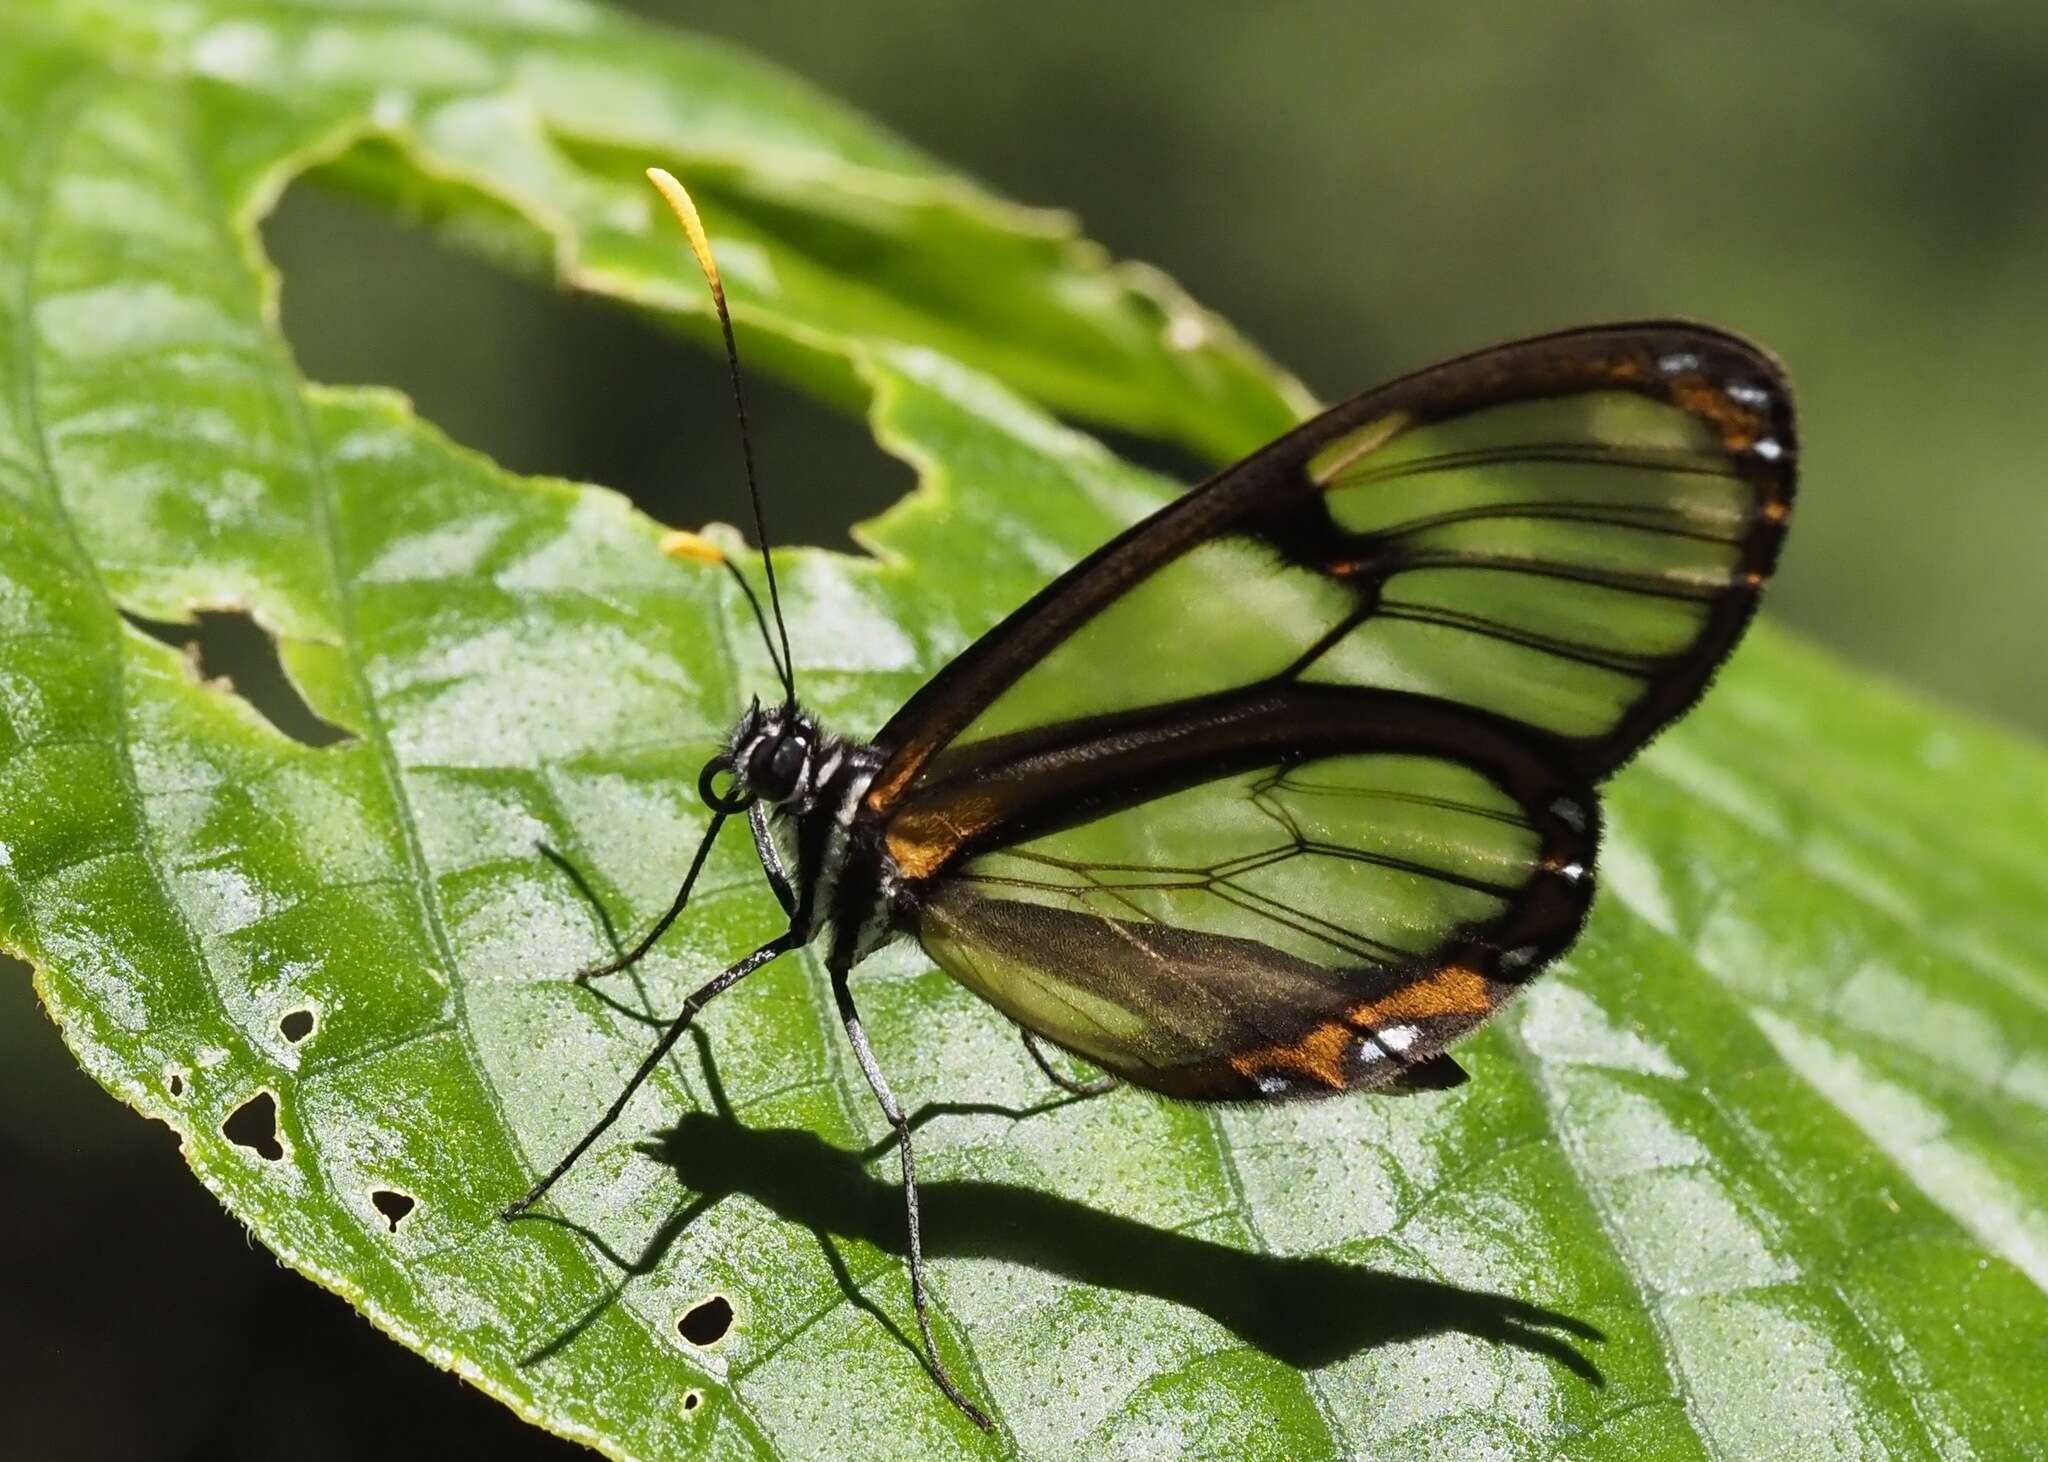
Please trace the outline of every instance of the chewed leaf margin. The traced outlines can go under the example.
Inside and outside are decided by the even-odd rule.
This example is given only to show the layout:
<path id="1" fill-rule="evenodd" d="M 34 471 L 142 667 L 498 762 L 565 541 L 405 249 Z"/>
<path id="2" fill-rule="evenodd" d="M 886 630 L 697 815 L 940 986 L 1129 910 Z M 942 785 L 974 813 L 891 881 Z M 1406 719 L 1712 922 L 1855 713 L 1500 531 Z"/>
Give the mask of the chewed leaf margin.
<path id="1" fill-rule="evenodd" d="M 766 663 L 721 583 L 661 559 L 654 528 L 601 490 L 509 479 L 378 393 L 304 387 L 277 337 L 252 221 L 288 174 L 324 158 L 452 195 L 451 218 L 501 189 L 518 232 L 581 226 L 549 193 L 644 144 L 655 162 L 689 155 L 668 121 L 630 138 L 518 128 L 518 50 L 654 57 L 651 96 L 689 93 L 676 52 L 575 5 L 535 6 L 493 42 L 480 9 L 388 6 L 341 21 L 309 5 L 126 6 L 103 2 L 22 11 L 21 34 L 76 27 L 62 66 L 25 45 L 0 61 L 0 256 L 15 287 L 0 291 L 0 707 L 0 923 L 85 1066 L 112 1091 L 175 1126 L 200 1177 L 275 1251 L 410 1345 L 552 1429 L 620 1455 L 820 1455 L 867 1437 L 929 1454 L 1122 1455 L 1142 1445 L 1314 1455 L 1558 1450 L 1616 1456 L 1840 1450 L 2013 1456 L 2048 1429 L 2039 1370 L 2011 1363 L 2048 1345 L 2041 1232 L 2048 950 L 2041 927 L 2048 772 L 2038 749 L 1912 705 L 1763 626 L 1703 706 L 1616 784 L 1596 919 L 1570 962 L 1461 1055 L 1475 1079 L 1442 1098 L 1208 1115 L 1127 1096 L 1025 1116 L 953 1111 L 920 1129 L 946 1355 L 1003 1419 L 993 1442 L 966 1428 L 884 1322 L 907 1323 L 888 1156 L 852 1158 L 882 1137 L 814 964 L 786 960 L 711 1012 L 703 1058 L 670 1069 L 561 1193 L 562 1226 L 497 1224 L 494 1209 L 600 1108 L 683 989 L 772 926 L 773 907 L 738 840 L 718 852 L 702 907 L 609 1010 L 556 978 L 605 948 L 602 923 L 536 844 L 563 849 L 621 928 L 659 908 L 699 828 L 694 771 Z M 1142 348 L 1112 328 L 1091 376 L 1055 378 L 1047 363 L 904 327 L 900 308 L 840 306 L 829 269 L 801 313 L 750 300 L 741 324 L 823 395 L 866 405 L 879 441 L 920 468 L 920 490 L 863 532 L 877 560 L 803 551 L 785 560 L 804 692 L 837 725 L 864 731 L 1007 607 L 1170 490 L 1048 418 Z M 861 973 L 868 1025 L 908 1098 L 1031 1109 L 1047 1092 L 1005 1023 L 914 958 L 891 953 Z M 257 617 L 310 708 L 351 736 L 320 749 L 294 743 L 119 614 L 166 622 L 229 606 Z M 1215 451 L 1290 409 L 1287 384 L 1210 383 L 1133 359 L 1124 423 L 1201 419 Z M 374 41 L 333 74 L 236 75 L 265 25 Z M 679 252 L 619 252 L 583 281 L 661 309 L 698 310 Z M 774 178 L 726 183 L 732 233 L 807 258 Z M 552 172 L 453 165 L 450 107 L 472 142 L 510 135 Z M 887 216 L 985 243 L 987 226 L 893 198 Z M 880 144 L 840 178 L 922 169 Z M 727 1328 L 683 1325 L 722 1299 Z M 421 68 L 480 62 L 447 86 Z"/>

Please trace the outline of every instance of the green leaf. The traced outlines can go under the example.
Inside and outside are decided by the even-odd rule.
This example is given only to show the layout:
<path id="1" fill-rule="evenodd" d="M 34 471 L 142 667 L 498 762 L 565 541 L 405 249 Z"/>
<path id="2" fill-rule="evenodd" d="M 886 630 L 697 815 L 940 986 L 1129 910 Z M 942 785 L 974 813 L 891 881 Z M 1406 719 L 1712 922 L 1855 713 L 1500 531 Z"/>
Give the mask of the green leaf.
<path id="1" fill-rule="evenodd" d="M 392 395 L 305 384 L 280 338 L 251 224 L 286 180 L 306 170 L 420 214 L 505 259 L 703 326 L 699 287 L 633 172 L 658 161 L 699 185 L 754 354 L 868 418 L 923 485 L 866 532 L 875 559 L 802 551 L 784 561 L 805 693 L 834 724 L 861 733 L 1011 605 L 1170 489 L 1051 419 L 1055 410 L 1232 453 L 1288 420 L 1300 393 L 1159 279 L 1108 266 L 1059 220 L 997 201 L 759 62 L 567 4 L 19 3 L 0 21 L 0 940 L 24 956 L 80 1062 L 112 1092 L 177 1129 L 197 1175 L 273 1250 L 404 1342 L 551 1428 L 621 1455 L 1446 1455 L 2019 1455 L 2047 1431 L 2048 1302 L 2048 938 L 2048 757 L 1863 680 L 1766 626 L 1700 709 L 1615 783 L 1598 912 L 1573 958 L 1460 1054 L 1474 1081 L 1444 1096 L 1210 1113 L 1128 1093 L 1055 1107 L 1006 1023 L 905 949 L 871 960 L 856 984 L 882 1059 L 911 1104 L 948 1103 L 919 1133 L 942 1347 L 1000 1427 L 984 1438 L 940 1398 L 913 1350 L 892 1159 L 813 958 L 784 959 L 709 1011 L 706 1050 L 683 1052 L 556 1193 L 565 1224 L 493 1216 L 604 1107 L 683 991 L 773 930 L 775 910 L 741 837 L 718 850 L 702 901 L 609 1007 L 559 978 L 606 948 L 600 918 L 537 844 L 562 849 L 624 931 L 660 910 L 703 823 L 694 774 L 766 666 L 720 575 L 663 560 L 656 528 L 603 490 L 513 478 L 437 436 Z M 182 622 L 200 608 L 243 610 L 271 632 L 310 710 L 346 736 L 304 746 L 122 616 Z M 711 1295 L 732 1305 L 731 1333 L 699 1348 L 677 1322 Z"/>

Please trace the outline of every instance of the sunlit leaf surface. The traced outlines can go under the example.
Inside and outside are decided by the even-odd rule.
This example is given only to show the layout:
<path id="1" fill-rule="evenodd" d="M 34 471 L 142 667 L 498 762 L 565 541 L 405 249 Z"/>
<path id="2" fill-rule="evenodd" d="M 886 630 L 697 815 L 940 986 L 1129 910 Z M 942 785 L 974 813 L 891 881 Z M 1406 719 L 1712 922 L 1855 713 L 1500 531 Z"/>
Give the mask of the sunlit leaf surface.
<path id="1" fill-rule="evenodd" d="M 1616 783 L 1599 909 L 1575 956 L 1459 1056 L 1475 1080 L 1443 1096 L 1208 1113 L 1127 1093 L 1058 1106 L 1003 1020 L 906 951 L 872 960 L 857 983 L 881 1056 L 913 1103 L 941 1103 L 921 1132 L 943 1346 L 1000 1426 L 985 1438 L 941 1400 L 912 1348 L 892 1159 L 813 960 L 790 958 L 736 992 L 558 1192 L 561 1223 L 492 1216 L 601 1109 L 682 990 L 774 929 L 774 907 L 737 835 L 716 855 L 706 897 L 610 1008 L 559 979 L 606 948 L 604 922 L 538 845 L 566 854 L 622 931 L 661 909 L 702 822 L 694 773 L 766 666 L 719 580 L 657 554 L 658 529 L 600 490 L 513 478 L 440 438 L 390 395 L 308 386 L 279 338 L 251 223 L 288 178 L 308 168 L 566 282 L 703 323 L 700 290 L 633 174 L 661 161 L 697 184 L 755 354 L 868 418 L 924 485 L 866 534 L 878 558 L 792 555 L 793 635 L 807 695 L 839 727 L 862 733 L 1015 601 L 1170 490 L 1053 420 L 1053 412 L 1170 436 L 1223 457 L 1290 420 L 1300 393 L 1160 279 L 1110 268 L 1059 219 L 1003 204 L 759 62 L 558 3 L 13 4 L 0 10 L 0 922 L 81 1061 L 111 1092 L 179 1130 L 195 1172 L 265 1244 L 406 1343 L 553 1429 L 625 1456 L 1086 1455 L 2019 1456 L 2048 1436 L 2048 933 L 2048 763 L 2036 751 L 1928 711 L 1763 631 L 1702 708 Z M 161 641 L 200 608 L 253 615 L 307 703 L 288 730 Z"/>

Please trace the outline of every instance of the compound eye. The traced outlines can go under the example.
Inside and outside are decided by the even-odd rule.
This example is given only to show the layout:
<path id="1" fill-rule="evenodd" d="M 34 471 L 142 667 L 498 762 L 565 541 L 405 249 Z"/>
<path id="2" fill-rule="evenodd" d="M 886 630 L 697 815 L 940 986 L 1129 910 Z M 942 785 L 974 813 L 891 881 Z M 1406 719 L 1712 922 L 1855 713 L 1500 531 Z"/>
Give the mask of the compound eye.
<path id="1" fill-rule="evenodd" d="M 791 736 L 783 739 L 775 746 L 770 765 L 772 779 L 785 797 L 794 791 L 807 757 L 808 748 L 802 738 Z"/>
<path id="2" fill-rule="evenodd" d="M 756 743 L 749 753 L 747 759 L 747 781 L 755 791 L 767 794 L 774 780 L 772 770 L 774 754 L 780 743 L 763 740 Z"/>
<path id="3" fill-rule="evenodd" d="M 806 745 L 799 736 L 784 735 L 771 742 L 764 741 L 755 746 L 748 758 L 748 782 L 756 792 L 773 802 L 785 802 L 793 795 L 806 757 Z"/>

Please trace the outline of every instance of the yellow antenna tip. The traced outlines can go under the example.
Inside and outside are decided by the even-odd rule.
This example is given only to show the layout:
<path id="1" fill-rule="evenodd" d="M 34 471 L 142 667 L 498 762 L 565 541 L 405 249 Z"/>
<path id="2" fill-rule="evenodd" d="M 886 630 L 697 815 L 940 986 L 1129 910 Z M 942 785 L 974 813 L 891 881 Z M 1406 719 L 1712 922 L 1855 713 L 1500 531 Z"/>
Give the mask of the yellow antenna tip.
<path id="1" fill-rule="evenodd" d="M 722 303 L 723 295 L 721 278 L 700 215 L 687 189 L 671 173 L 659 167 L 651 167 L 646 170 L 646 176 L 668 204 L 684 230 L 690 246 L 714 294 Z"/>
<path id="2" fill-rule="evenodd" d="M 724 552 L 713 542 L 702 534 L 688 530 L 677 529 L 668 532 L 659 540 L 659 549 L 666 557 L 714 565 L 726 562 Z"/>

